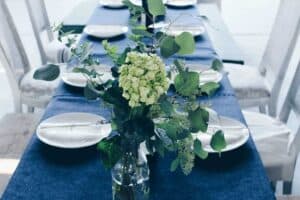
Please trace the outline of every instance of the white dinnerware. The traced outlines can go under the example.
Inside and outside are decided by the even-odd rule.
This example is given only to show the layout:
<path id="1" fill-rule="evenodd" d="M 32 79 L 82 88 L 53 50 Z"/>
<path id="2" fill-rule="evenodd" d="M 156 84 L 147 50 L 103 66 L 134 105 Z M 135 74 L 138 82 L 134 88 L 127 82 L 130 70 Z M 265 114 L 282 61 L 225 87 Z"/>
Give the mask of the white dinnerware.
<path id="1" fill-rule="evenodd" d="M 111 124 L 107 123 L 105 119 L 98 115 L 87 113 L 65 113 L 47 119 L 40 124 L 37 129 L 37 136 L 39 140 L 48 145 L 60 148 L 66 148 L 70 149 L 77 148 L 81 148 L 91 146 L 96 144 L 111 133 Z"/>
<path id="2" fill-rule="evenodd" d="M 124 7 L 124 5 L 122 1 L 123 0 L 99 0 L 99 4 L 106 7 L 111 8 L 120 8 Z"/>
<path id="3" fill-rule="evenodd" d="M 219 72 L 200 65 L 192 65 L 188 67 L 190 71 L 198 72 L 200 75 L 200 79 L 199 86 L 201 86 L 207 83 L 212 82 L 219 83 L 222 79 L 223 78 L 223 74 Z M 173 84 L 176 76 L 178 74 L 177 70 L 171 70 L 170 75 L 171 75 L 170 79 L 170 83 Z"/>
<path id="4" fill-rule="evenodd" d="M 183 33 L 183 32 L 187 32 L 191 33 L 194 37 L 200 36 L 205 33 L 205 27 L 201 25 L 187 25 L 189 24 L 183 25 L 178 25 L 174 24 L 174 25 L 162 27 L 161 31 L 170 36 L 177 36 Z M 154 26 L 155 28 L 155 25 Z"/>
<path id="5" fill-rule="evenodd" d="M 110 38 L 119 36 L 127 33 L 129 29 L 128 28 L 127 26 L 121 25 L 88 25 L 84 28 L 83 32 L 90 36 L 91 36 L 99 38 Z"/>
<path id="6" fill-rule="evenodd" d="M 137 6 L 142 6 L 142 0 L 130 0 L 131 3 Z M 163 3 L 166 4 L 167 2 L 167 0 L 163 0 Z"/>
<path id="7" fill-rule="evenodd" d="M 84 88 L 86 85 L 88 81 L 88 77 L 84 74 L 82 73 L 74 72 L 71 70 L 72 71 L 68 71 L 61 74 L 63 75 L 61 76 L 64 83 L 71 86 L 76 87 Z M 113 80 L 114 79 L 112 76 L 110 69 L 110 67 L 105 65 L 100 65 L 94 67 L 98 74 L 100 74 L 99 77 L 95 78 L 95 79 L 99 80 L 100 78 L 103 83 L 109 80 L 109 79 Z"/>
<path id="8" fill-rule="evenodd" d="M 197 0 L 167 0 L 166 4 L 170 6 L 177 7 L 185 7 L 190 6 L 197 5 Z"/>
<path id="9" fill-rule="evenodd" d="M 238 121 L 234 119 L 222 116 L 218 116 L 218 123 L 214 122 L 209 122 L 208 129 L 206 133 L 198 132 L 200 133 L 194 134 L 194 137 L 200 140 L 202 144 L 204 150 L 210 153 L 219 153 L 212 149 L 212 148 L 210 144 L 211 142 L 212 137 L 215 133 L 216 131 L 221 130 L 222 130 L 224 134 L 225 140 L 227 144 L 226 148 L 221 151 L 221 152 L 225 152 L 234 150 L 240 147 L 245 144 L 248 140 L 250 136 L 249 130 L 245 125 Z"/>

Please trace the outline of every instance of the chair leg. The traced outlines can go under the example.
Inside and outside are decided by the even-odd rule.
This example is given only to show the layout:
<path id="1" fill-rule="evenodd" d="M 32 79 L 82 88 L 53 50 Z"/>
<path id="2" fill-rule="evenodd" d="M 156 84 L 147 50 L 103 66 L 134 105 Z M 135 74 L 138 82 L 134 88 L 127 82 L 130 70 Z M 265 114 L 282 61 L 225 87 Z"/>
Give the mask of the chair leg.
<path id="1" fill-rule="evenodd" d="M 271 184 L 271 187 L 275 194 L 276 191 L 276 187 L 277 183 L 276 181 L 273 181 L 269 184 Z"/>
<path id="2" fill-rule="evenodd" d="M 22 113 L 23 111 L 21 99 L 18 95 L 17 97 L 14 97 L 14 111 L 17 113 Z"/>
<path id="3" fill-rule="evenodd" d="M 266 106 L 264 105 L 260 105 L 259 108 L 259 112 L 262 113 L 266 113 Z"/>
<path id="4" fill-rule="evenodd" d="M 28 106 L 28 113 L 34 113 L 34 107 Z"/>
<path id="5" fill-rule="evenodd" d="M 287 194 L 288 195 L 292 193 L 292 181 L 284 181 L 283 184 L 283 194 Z"/>

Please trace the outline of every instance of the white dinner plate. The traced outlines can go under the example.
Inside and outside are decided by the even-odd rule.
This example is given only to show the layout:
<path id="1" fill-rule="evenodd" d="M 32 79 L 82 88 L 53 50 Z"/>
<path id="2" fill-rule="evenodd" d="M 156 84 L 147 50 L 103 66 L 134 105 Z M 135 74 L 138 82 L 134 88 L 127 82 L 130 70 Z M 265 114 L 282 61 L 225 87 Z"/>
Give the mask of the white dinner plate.
<path id="1" fill-rule="evenodd" d="M 177 36 L 184 32 L 188 32 L 192 34 L 195 37 L 199 36 L 205 33 L 205 27 L 201 25 L 178 25 L 174 24 L 176 25 L 170 25 L 172 26 L 168 27 L 167 26 L 161 29 L 161 31 L 170 36 Z"/>
<path id="2" fill-rule="evenodd" d="M 197 4 L 197 0 L 167 0 L 166 4 L 170 6 L 179 7 L 183 7 L 192 6 Z"/>
<path id="3" fill-rule="evenodd" d="M 198 68 L 196 65 L 194 66 L 189 67 L 190 71 L 194 71 L 200 73 L 200 81 L 199 85 L 201 86 L 207 83 L 212 82 L 218 83 L 222 80 L 223 76 L 223 74 L 217 71 L 210 69 L 205 69 L 200 67 L 202 66 L 198 66 Z M 173 84 L 175 78 L 178 73 L 177 71 L 172 71 L 171 73 L 171 77 L 170 84 Z"/>
<path id="4" fill-rule="evenodd" d="M 130 0 L 131 3 L 137 6 L 142 6 L 142 0 Z M 167 2 L 167 0 L 163 0 L 163 3 L 166 4 Z"/>
<path id="5" fill-rule="evenodd" d="M 86 86 L 88 79 L 88 78 L 85 74 L 72 72 L 73 71 L 66 72 L 62 73 L 62 75 L 61 77 L 64 83 L 71 86 L 76 87 L 84 88 Z M 100 65 L 95 67 L 96 71 L 100 74 L 102 74 L 101 79 L 101 81 L 105 82 L 109 80 L 109 79 L 113 80 L 114 79 L 111 73 L 110 67 L 105 65 Z"/>
<path id="6" fill-rule="evenodd" d="M 192 65 L 191 65 L 187 67 L 191 70 L 189 71 L 194 71 L 200 73 L 200 86 L 205 84 L 209 82 L 213 82 L 218 83 L 222 80 L 223 76 L 223 74 L 219 72 L 212 69 L 205 69 L 200 67 L 202 66 Z"/>
<path id="7" fill-rule="evenodd" d="M 128 32 L 128 28 L 127 26 L 119 25 L 88 25 L 84 28 L 83 32 L 87 34 L 88 35 L 99 38 L 110 38 L 122 35 L 127 33 Z"/>
<path id="8" fill-rule="evenodd" d="M 124 7 L 124 5 L 122 1 L 123 0 L 99 0 L 99 4 L 106 7 L 113 8 L 120 8 Z"/>
<path id="9" fill-rule="evenodd" d="M 44 143 L 55 147 L 72 149 L 75 148 L 81 148 L 91 146 L 96 144 L 111 133 L 111 124 L 105 123 L 105 119 L 98 115 L 86 113 L 65 113 L 47 119 L 40 124 L 37 129 L 37 138 Z"/>
<path id="10" fill-rule="evenodd" d="M 248 140 L 250 135 L 249 130 L 245 125 L 238 121 L 227 117 L 219 116 L 220 123 L 219 121 L 218 125 L 215 123 L 209 123 L 207 133 L 202 133 L 200 132 L 196 134 L 194 134 L 194 137 L 198 138 L 201 142 L 204 150 L 210 153 L 219 153 L 217 152 L 211 148 L 210 144 L 212 136 L 216 131 L 221 130 L 224 132 L 225 139 L 227 144 L 226 148 L 220 152 L 224 152 L 231 151 L 240 147 L 245 144 Z"/>

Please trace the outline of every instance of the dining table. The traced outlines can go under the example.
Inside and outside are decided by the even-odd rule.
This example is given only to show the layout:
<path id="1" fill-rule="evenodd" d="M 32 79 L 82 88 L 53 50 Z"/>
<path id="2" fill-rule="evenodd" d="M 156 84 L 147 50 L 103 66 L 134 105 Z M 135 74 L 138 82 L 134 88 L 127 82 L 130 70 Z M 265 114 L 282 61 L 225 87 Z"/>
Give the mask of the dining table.
<path id="1" fill-rule="evenodd" d="M 185 175 L 179 170 L 171 173 L 170 164 L 174 158 L 174 154 L 166 154 L 163 158 L 158 155 L 148 156 L 148 161 L 150 172 L 150 200 L 201 200 L 270 200 L 275 199 L 274 193 L 258 152 L 251 136 L 244 145 L 237 149 L 220 154 L 210 154 L 206 160 L 196 159 L 194 168 L 189 175 Z M 74 149 L 66 149 L 53 147 L 42 143 L 34 133 L 22 156 L 19 163 L 6 188 L 2 197 L 3 200 L 82 200 L 100 200 L 112 200 L 112 180 L 110 171 L 105 168 L 101 162 L 100 155 L 95 145 L 86 148 Z M 82 88 L 76 88 L 65 84 L 61 82 L 45 111 L 41 121 L 62 113 L 75 112 L 83 112 L 97 114 L 109 119 L 112 111 L 99 99 L 95 100 L 89 100 L 84 97 Z M 232 118 L 246 124 L 234 91 L 225 72 L 219 90 L 211 97 L 199 97 L 198 100 L 202 103 L 209 103 L 214 110 L 220 115 Z M 175 58 L 183 59 L 188 63 L 203 65 L 211 65 L 212 61 L 219 58 L 212 45 L 209 35 L 206 31 L 204 34 L 195 38 L 196 44 L 195 52 L 191 55 L 185 56 L 176 55 L 169 59 L 164 60 L 167 65 Z M 107 24 L 128 25 L 131 13 L 125 8 L 119 9 L 111 9 L 96 5 L 91 13 L 87 25 Z M 199 10 L 192 6 L 181 9 L 168 6 L 165 18 L 173 19 L 180 15 L 182 21 L 200 25 L 204 23 L 202 18 L 194 17 L 200 15 Z M 88 42 L 92 43 L 92 55 L 99 58 L 99 62 L 112 67 L 112 62 L 108 57 L 101 44 L 101 39 L 89 36 L 83 33 L 79 43 Z M 108 40 L 111 44 L 119 46 L 119 52 L 132 43 L 126 35 Z M 73 62 L 69 61 L 71 68 Z"/>

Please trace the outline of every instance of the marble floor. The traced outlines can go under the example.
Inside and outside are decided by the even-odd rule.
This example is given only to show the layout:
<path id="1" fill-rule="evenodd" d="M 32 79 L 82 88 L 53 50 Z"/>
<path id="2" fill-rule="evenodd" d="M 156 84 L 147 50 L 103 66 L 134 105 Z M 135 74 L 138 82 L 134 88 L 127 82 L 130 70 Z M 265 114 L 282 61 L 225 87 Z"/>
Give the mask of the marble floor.
<path id="1" fill-rule="evenodd" d="M 256 66 L 259 64 L 263 52 L 268 39 L 276 12 L 279 0 L 245 0 L 241 1 L 233 0 L 222 0 L 222 14 L 227 25 L 234 38 L 245 55 L 246 60 L 246 64 Z M 25 116 L 13 114 L 13 106 L 11 93 L 4 69 L 0 65 L 0 79 L 1 83 L 0 88 L 2 95 L 0 95 L 0 125 L 6 129 L 0 129 L 0 195 L 14 170 L 31 134 L 33 133 L 34 127 L 39 118 L 40 114 L 32 116 Z M 37 52 L 37 48 L 34 44 L 34 39 L 28 15 L 25 7 L 24 0 L 7 0 L 9 7 L 13 12 L 18 14 L 13 16 L 18 29 L 22 36 L 22 41 L 31 59 L 30 61 L 32 66 L 39 66 L 40 62 Z M 77 3 L 84 0 L 63 0 L 57 1 L 49 0 L 45 0 L 52 24 L 57 23 L 67 15 Z M 293 194 L 300 194 L 300 162 L 296 168 Z M 19 127 L 28 127 L 21 130 L 13 130 L 5 124 L 15 120 L 19 120 L 24 124 Z M 7 136 L 7 132 L 13 132 L 14 134 Z M 23 120 L 24 117 L 30 121 Z M 300 52 L 300 44 L 298 49 Z"/>

